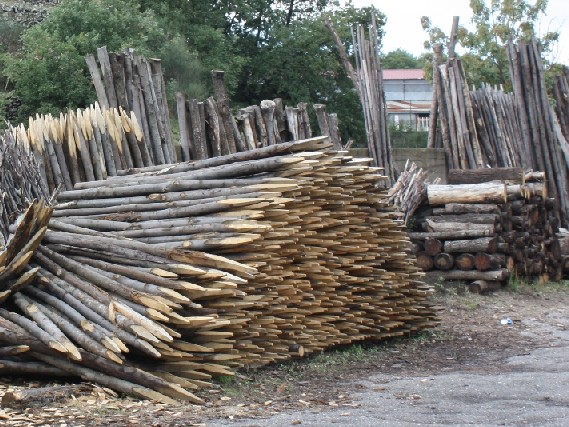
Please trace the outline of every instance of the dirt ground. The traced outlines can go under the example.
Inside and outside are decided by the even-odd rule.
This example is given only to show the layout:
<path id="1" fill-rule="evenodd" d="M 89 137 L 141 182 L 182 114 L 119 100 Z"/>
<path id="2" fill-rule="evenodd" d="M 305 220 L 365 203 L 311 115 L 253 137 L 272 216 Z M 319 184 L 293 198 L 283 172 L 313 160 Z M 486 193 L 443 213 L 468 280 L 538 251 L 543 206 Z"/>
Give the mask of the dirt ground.
<path id="1" fill-rule="evenodd" d="M 506 369 L 503 363 L 508 357 L 526 354 L 539 347 L 547 347 L 551 340 L 551 333 L 546 324 L 556 321 L 555 328 L 567 328 L 560 319 L 569 318 L 569 287 L 561 285 L 531 286 L 518 285 L 513 289 L 484 296 L 463 293 L 460 287 L 437 293 L 436 298 L 445 309 L 441 314 L 441 326 L 415 336 L 375 344 L 369 343 L 338 349 L 305 359 L 253 371 L 240 372 L 235 378 L 223 378 L 211 389 L 200 392 L 207 402 L 205 406 L 185 405 L 168 406 L 117 395 L 110 390 L 94 386 L 84 395 L 72 396 L 68 401 L 47 403 L 31 408 L 0 408 L 0 426 L 129 426 L 144 425 L 149 427 L 204 426 L 212 419 L 237 420 L 243 418 L 265 417 L 286 411 L 308 409 L 339 408 L 348 410 L 359 404 L 350 396 L 358 391 L 358 381 L 376 373 L 390 374 L 395 378 L 457 371 L 466 372 L 500 372 Z M 20 379 L 0 378 L 0 396 L 7 390 L 45 385 L 41 382 Z"/>

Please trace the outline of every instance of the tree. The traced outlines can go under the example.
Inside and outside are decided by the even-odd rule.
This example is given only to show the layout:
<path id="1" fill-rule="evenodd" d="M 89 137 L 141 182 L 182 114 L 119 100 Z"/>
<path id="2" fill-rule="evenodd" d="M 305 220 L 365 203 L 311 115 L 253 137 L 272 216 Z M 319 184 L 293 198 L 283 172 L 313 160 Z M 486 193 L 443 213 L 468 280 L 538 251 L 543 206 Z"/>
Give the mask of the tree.
<path id="1" fill-rule="evenodd" d="M 397 49 L 386 54 L 381 58 L 382 66 L 385 69 L 408 69 L 423 68 L 424 64 L 423 60 L 400 48 Z"/>
<path id="2" fill-rule="evenodd" d="M 346 75 L 330 32 L 325 26 L 321 14 L 287 24 L 286 20 L 274 29 L 270 35 L 249 59 L 234 98 L 237 103 L 244 104 L 257 103 L 264 99 L 282 98 L 285 104 L 292 105 L 301 102 L 327 104 L 329 112 L 338 113 L 341 133 L 344 139 L 351 138 L 362 143 L 366 140 L 362 113 L 358 95 L 351 80 Z M 379 15 L 378 24 L 381 29 L 385 23 L 385 16 L 379 13 L 373 8 L 361 8 L 347 7 L 330 14 L 337 28 L 342 31 L 342 40 L 352 40 L 349 27 L 353 24 L 370 22 L 371 12 Z"/>
<path id="3" fill-rule="evenodd" d="M 48 18 L 41 23 L 26 30 L 22 37 L 23 47 L 20 53 L 2 56 L 5 67 L 3 71 L 13 84 L 16 93 L 22 101 L 20 120 L 25 121 L 29 115 L 37 113 L 56 113 L 67 108 L 84 107 L 96 99 L 84 58 L 86 54 L 96 52 L 96 48 L 106 45 L 109 51 L 120 51 L 128 47 L 133 47 L 142 54 L 160 57 L 163 50 L 173 47 L 170 42 L 176 35 L 169 35 L 162 27 L 152 11 L 140 11 L 135 3 L 129 0 L 100 0 L 96 1 L 64 0 L 60 6 L 53 9 Z M 191 54 L 183 44 L 178 46 L 178 55 L 192 61 Z M 163 68 L 168 69 L 170 64 L 165 63 Z M 170 59 L 176 55 L 169 55 Z"/>
<path id="4" fill-rule="evenodd" d="M 548 0 L 537 0 L 533 3 L 527 0 L 469 0 L 473 15 L 472 21 L 473 31 L 459 25 L 457 36 L 458 43 L 467 51 L 459 56 L 464 64 L 465 71 L 469 82 L 477 85 L 482 83 L 499 84 L 509 83 L 508 59 L 505 48 L 509 40 L 517 41 L 536 39 L 544 56 L 551 51 L 554 44 L 559 38 L 559 32 L 549 32 L 539 36 L 536 30 L 539 21 L 545 13 Z M 426 17 L 422 17 L 423 27 L 430 36 L 424 47 L 431 48 L 436 43 L 442 43 L 445 47 L 448 42 L 447 36 L 438 28 L 432 26 L 430 20 Z"/>

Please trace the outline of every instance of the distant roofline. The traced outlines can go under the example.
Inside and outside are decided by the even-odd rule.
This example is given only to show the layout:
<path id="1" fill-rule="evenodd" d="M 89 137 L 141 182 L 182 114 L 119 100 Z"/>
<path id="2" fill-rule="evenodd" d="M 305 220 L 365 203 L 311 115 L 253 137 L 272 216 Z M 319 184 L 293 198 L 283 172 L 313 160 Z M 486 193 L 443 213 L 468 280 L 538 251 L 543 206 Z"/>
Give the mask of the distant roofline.
<path id="1" fill-rule="evenodd" d="M 419 68 L 417 69 L 383 69 L 383 80 L 425 80 L 425 73 L 423 69 Z"/>

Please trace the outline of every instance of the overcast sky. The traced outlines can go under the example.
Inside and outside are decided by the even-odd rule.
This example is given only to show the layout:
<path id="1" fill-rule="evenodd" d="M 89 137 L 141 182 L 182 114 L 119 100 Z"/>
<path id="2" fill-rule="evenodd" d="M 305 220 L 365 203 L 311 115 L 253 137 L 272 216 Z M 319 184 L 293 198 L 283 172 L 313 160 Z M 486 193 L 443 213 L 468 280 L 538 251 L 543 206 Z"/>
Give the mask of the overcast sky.
<path id="1" fill-rule="evenodd" d="M 386 33 L 383 42 L 383 52 L 386 53 L 396 49 L 401 48 L 418 56 L 424 52 L 423 43 L 427 37 L 421 26 L 420 21 L 421 15 L 430 17 L 433 25 L 440 27 L 448 34 L 452 25 L 452 17 L 456 15 L 460 17 L 460 23 L 465 26 L 470 22 L 471 12 L 469 5 L 469 0 L 353 0 L 355 6 L 363 6 L 372 4 L 387 16 L 387 24 L 385 28 Z M 561 31 L 561 40 L 553 59 L 557 62 L 569 65 L 569 0 L 549 0 L 547 14 L 540 23 L 540 31 L 544 32 L 557 30 Z"/>

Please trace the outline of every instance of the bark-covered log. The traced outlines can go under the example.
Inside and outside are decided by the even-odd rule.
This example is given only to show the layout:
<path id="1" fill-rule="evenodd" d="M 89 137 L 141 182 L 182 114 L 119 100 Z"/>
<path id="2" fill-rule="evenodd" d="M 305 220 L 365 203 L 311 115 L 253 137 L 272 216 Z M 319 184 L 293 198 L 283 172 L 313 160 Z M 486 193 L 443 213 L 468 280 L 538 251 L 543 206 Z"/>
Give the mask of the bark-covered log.
<path id="1" fill-rule="evenodd" d="M 445 241 L 444 246 L 444 252 L 453 253 L 474 253 L 483 252 L 492 253 L 496 252 L 497 246 L 497 239 L 492 237 L 486 237 L 484 238 L 480 238 L 469 240 L 461 240 Z"/>
<path id="2" fill-rule="evenodd" d="M 476 280 L 468 285 L 469 291 L 473 293 L 482 294 L 498 290 L 502 287 L 502 283 L 499 281 L 480 280 Z"/>
<path id="3" fill-rule="evenodd" d="M 507 185 L 499 183 L 486 183 L 482 184 L 441 185 L 428 185 L 427 190 L 428 200 L 430 205 L 442 205 L 450 203 L 506 203 L 507 199 Z"/>
<path id="4" fill-rule="evenodd" d="M 495 231 L 493 229 L 487 228 L 467 230 L 459 230 L 457 225 L 453 225 L 454 229 L 451 229 L 447 231 L 419 232 L 408 232 L 409 236 L 411 240 L 425 239 L 429 238 L 436 239 L 452 240 L 461 239 L 472 237 L 487 237 L 495 235 Z"/>
<path id="5" fill-rule="evenodd" d="M 475 255 L 474 263 L 477 270 L 481 271 L 496 270 L 502 267 L 506 267 L 506 256 L 503 254 L 491 254 L 480 252 Z"/>
<path id="6" fill-rule="evenodd" d="M 476 270 L 464 271 L 460 270 L 440 271 L 433 271 L 426 273 L 428 277 L 435 279 L 443 278 L 445 280 L 459 280 L 474 281 L 478 280 L 495 281 L 503 281 L 508 279 L 510 272 L 506 269 L 499 269 L 501 270 L 483 272 Z"/>
<path id="7" fill-rule="evenodd" d="M 417 260 L 417 264 L 420 269 L 424 271 L 428 271 L 432 270 L 434 266 L 434 262 L 433 257 L 423 252 L 421 254 L 421 252 L 416 255 Z"/>
<path id="8" fill-rule="evenodd" d="M 457 268 L 457 269 L 466 271 L 474 269 L 475 266 L 474 261 L 474 255 L 469 253 L 465 253 L 458 255 L 455 259 L 455 264 Z"/>
<path id="9" fill-rule="evenodd" d="M 443 208 L 437 208 L 433 209 L 433 215 L 458 214 L 496 214 L 500 212 L 500 208 L 497 204 L 483 203 L 479 204 L 475 203 L 447 203 Z"/>
<path id="10" fill-rule="evenodd" d="M 447 177 L 447 184 L 477 184 L 495 181 L 501 181 L 519 184 L 523 184 L 525 174 L 523 168 L 481 168 L 477 169 L 449 169 Z"/>
<path id="11" fill-rule="evenodd" d="M 443 248 L 443 242 L 440 240 L 435 238 L 429 237 L 424 240 L 423 244 L 425 253 L 431 256 L 435 256 L 442 252 Z"/>

